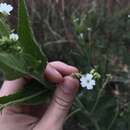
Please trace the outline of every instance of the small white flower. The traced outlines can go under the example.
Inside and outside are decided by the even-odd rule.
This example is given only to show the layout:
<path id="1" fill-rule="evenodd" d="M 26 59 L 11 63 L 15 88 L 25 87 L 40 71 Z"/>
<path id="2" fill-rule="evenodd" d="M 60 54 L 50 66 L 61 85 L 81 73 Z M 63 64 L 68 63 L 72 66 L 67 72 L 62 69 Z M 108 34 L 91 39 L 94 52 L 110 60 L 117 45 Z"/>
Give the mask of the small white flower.
<path id="1" fill-rule="evenodd" d="M 130 18 L 130 14 L 129 13 L 128 18 Z"/>
<path id="2" fill-rule="evenodd" d="M 75 23 L 79 21 L 79 18 L 76 18 L 72 21 Z"/>
<path id="3" fill-rule="evenodd" d="M 92 31 L 92 28 L 88 27 L 87 29 L 88 31 Z"/>
<path id="4" fill-rule="evenodd" d="M 0 13 L 4 14 L 5 15 L 10 15 L 10 13 L 13 9 L 12 5 L 5 3 L 0 3 Z"/>
<path id="5" fill-rule="evenodd" d="M 15 41 L 17 41 L 19 38 L 18 34 L 14 33 L 12 33 L 9 35 L 9 39 Z"/>
<path id="6" fill-rule="evenodd" d="M 83 33 L 80 33 L 80 38 L 83 39 L 84 35 Z"/>
<path id="7" fill-rule="evenodd" d="M 96 81 L 94 80 L 93 79 L 93 75 L 88 73 L 86 74 L 81 76 L 80 80 L 81 84 L 81 85 L 83 88 L 87 88 L 88 90 L 92 90 L 94 88 L 92 87 L 96 85 Z"/>

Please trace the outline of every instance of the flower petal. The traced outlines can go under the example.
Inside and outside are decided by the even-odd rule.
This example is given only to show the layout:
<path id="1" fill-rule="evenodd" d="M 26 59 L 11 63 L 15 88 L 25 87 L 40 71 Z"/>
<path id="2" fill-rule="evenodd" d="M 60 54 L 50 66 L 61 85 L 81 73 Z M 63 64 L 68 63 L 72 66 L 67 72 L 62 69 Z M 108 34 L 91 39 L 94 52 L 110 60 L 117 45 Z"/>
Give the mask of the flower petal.
<path id="1" fill-rule="evenodd" d="M 12 5 L 5 3 L 0 3 L 0 13 L 7 15 L 10 15 L 10 13 L 13 9 Z"/>
<path id="2" fill-rule="evenodd" d="M 86 75 L 86 79 L 89 80 L 91 80 L 93 77 L 93 75 L 88 73 Z"/>
<path id="3" fill-rule="evenodd" d="M 93 86 L 96 85 L 96 81 L 95 80 L 91 80 L 91 83 Z"/>
<path id="4" fill-rule="evenodd" d="M 88 90 L 92 90 L 93 89 L 93 85 L 89 84 L 87 84 L 87 88 Z"/>

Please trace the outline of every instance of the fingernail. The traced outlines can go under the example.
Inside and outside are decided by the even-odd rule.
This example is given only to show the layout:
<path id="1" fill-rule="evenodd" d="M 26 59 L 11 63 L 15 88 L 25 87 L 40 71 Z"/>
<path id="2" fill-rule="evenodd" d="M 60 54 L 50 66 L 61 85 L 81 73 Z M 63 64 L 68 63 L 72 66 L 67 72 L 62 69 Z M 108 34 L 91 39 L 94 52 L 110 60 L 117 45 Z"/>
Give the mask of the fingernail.
<path id="1" fill-rule="evenodd" d="M 65 81 L 60 84 L 59 85 L 59 86 L 62 90 L 64 94 L 74 95 L 78 90 L 79 84 L 77 80 L 75 80 L 71 77 L 65 77 L 64 80 Z"/>
<path id="2" fill-rule="evenodd" d="M 66 94 L 70 94 L 74 93 L 75 87 L 74 86 L 64 85 L 61 87 L 63 88 L 63 92 Z"/>

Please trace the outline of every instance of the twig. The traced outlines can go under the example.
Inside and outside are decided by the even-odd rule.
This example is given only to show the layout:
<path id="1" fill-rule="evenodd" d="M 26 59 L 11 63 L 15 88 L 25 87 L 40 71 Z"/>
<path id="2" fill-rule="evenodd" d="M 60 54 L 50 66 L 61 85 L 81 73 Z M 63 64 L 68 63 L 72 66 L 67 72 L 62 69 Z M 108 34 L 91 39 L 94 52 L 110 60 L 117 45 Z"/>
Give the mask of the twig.
<path id="1" fill-rule="evenodd" d="M 52 41 L 44 43 L 44 47 L 55 44 L 62 44 L 68 42 L 68 40 L 59 40 L 55 41 Z"/>
<path id="2" fill-rule="evenodd" d="M 47 20 L 44 20 L 44 22 L 47 26 L 50 32 L 55 36 L 61 39 L 62 38 L 63 38 L 61 35 L 54 31 Z"/>
<path id="3" fill-rule="evenodd" d="M 69 20 L 69 16 L 68 18 L 65 14 L 65 1 L 63 0 L 59 2 L 59 11 L 60 17 L 64 27 L 65 36 L 66 38 L 69 42 L 67 43 L 69 43 L 71 47 L 76 47 L 80 53 L 80 54 L 84 55 L 83 54 L 81 47 L 79 46 L 75 36 L 72 29 L 71 30 L 72 25 L 71 27 L 71 22 Z"/>
<path id="4" fill-rule="evenodd" d="M 66 118 L 65 121 L 67 120 L 74 115 L 80 111 L 82 110 L 79 108 L 69 114 Z"/>
<path id="5" fill-rule="evenodd" d="M 81 108 L 83 111 L 83 113 L 87 116 L 85 117 L 89 117 L 87 118 L 92 122 L 95 127 L 96 130 L 100 130 L 100 128 L 97 121 L 92 117 L 92 115 L 85 107 L 80 101 L 77 97 L 76 100 L 78 104 Z M 82 112 L 82 111 L 81 110 L 81 112 Z"/>
<path id="6" fill-rule="evenodd" d="M 91 113 L 93 113 L 95 110 L 97 106 L 97 104 L 98 104 L 100 99 L 102 95 L 102 93 L 109 80 L 110 80 L 108 76 L 106 80 L 104 83 L 98 93 L 98 95 L 95 103 L 92 109 Z"/>
<path id="7" fill-rule="evenodd" d="M 120 8 L 122 5 L 120 0 L 116 0 L 116 2 L 119 6 Z"/>
<path id="8" fill-rule="evenodd" d="M 114 117 L 109 126 L 108 129 L 109 130 L 111 129 L 117 118 L 119 113 L 119 108 L 117 107 Z"/>

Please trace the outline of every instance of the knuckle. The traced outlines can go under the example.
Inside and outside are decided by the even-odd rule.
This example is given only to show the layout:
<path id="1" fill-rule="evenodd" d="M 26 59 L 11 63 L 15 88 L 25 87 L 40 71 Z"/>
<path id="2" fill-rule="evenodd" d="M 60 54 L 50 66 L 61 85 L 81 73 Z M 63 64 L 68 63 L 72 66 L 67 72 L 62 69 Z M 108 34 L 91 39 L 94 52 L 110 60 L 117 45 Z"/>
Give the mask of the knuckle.
<path id="1" fill-rule="evenodd" d="M 68 110 L 70 105 L 72 102 L 73 101 L 69 101 L 62 98 L 58 96 L 55 96 L 54 100 L 56 104 L 57 104 L 60 109 L 64 110 Z"/>
<path id="2" fill-rule="evenodd" d="M 50 62 L 48 63 L 46 68 L 51 67 L 51 63 Z"/>

